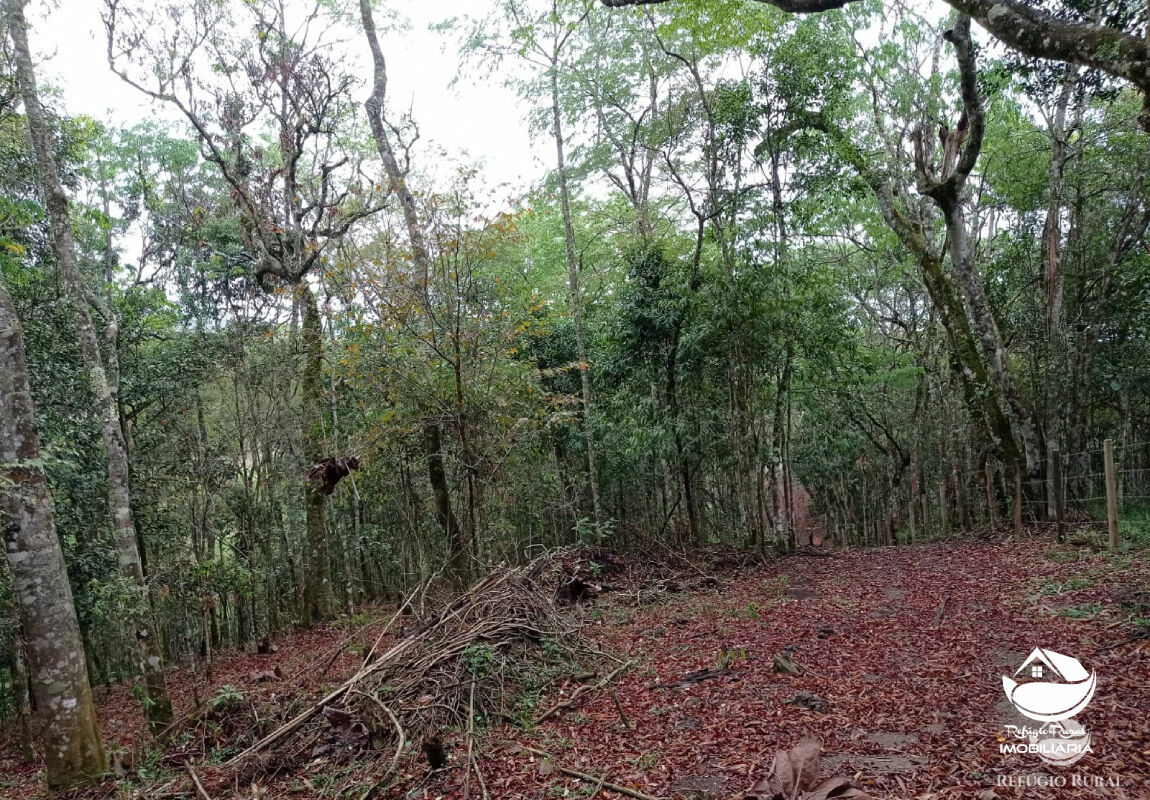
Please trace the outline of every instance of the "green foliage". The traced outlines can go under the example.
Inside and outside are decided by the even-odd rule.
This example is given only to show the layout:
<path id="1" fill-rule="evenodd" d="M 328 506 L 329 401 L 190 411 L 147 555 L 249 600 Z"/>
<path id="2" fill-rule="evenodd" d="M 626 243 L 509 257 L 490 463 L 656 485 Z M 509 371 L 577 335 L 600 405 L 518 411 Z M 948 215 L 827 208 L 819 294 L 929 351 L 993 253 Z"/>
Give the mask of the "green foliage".
<path id="1" fill-rule="evenodd" d="M 477 679 L 486 678 L 496 661 L 496 652 L 486 645 L 471 645 L 464 652 L 462 660 L 465 667 L 472 676 Z"/>
<path id="2" fill-rule="evenodd" d="M 245 694 L 239 689 L 230 685 L 223 685 L 217 691 L 212 698 L 208 700 L 208 705 L 214 712 L 222 714 L 237 707 L 245 701 Z"/>

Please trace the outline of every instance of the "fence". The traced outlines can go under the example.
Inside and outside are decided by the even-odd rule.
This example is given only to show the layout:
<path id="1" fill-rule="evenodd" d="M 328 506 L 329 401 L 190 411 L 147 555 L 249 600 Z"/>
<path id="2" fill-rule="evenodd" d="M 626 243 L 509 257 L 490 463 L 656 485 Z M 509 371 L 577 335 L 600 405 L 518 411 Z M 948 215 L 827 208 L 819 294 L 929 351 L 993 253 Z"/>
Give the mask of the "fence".
<path id="1" fill-rule="evenodd" d="M 887 505 L 883 511 L 848 520 L 842 517 L 831 520 L 831 535 L 845 534 L 860 544 L 894 543 L 901 537 L 913 539 L 922 534 L 929 535 L 1011 523 L 1018 532 L 1025 523 L 1043 523 L 1055 527 L 1061 541 L 1070 525 L 1105 521 L 1110 551 L 1116 550 L 1120 543 L 1120 521 L 1142 515 L 1150 531 L 1150 442 L 1118 443 L 1108 439 L 1098 448 L 1066 454 L 1054 450 L 1047 455 L 1047 477 L 1031 478 L 988 460 L 980 469 L 971 470 L 952 465 L 940 481 L 920 486 L 909 501 Z"/>

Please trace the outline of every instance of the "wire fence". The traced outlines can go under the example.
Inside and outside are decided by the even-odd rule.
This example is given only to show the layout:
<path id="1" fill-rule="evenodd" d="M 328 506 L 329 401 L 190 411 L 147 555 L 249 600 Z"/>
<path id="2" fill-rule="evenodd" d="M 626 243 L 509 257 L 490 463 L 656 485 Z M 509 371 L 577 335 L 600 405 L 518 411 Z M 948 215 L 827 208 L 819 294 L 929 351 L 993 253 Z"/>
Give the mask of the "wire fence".
<path id="1" fill-rule="evenodd" d="M 1002 464 L 986 461 L 979 469 L 952 464 L 943 475 L 915 487 L 905 502 L 895 503 L 874 514 L 839 519 L 833 527 L 862 543 L 892 543 L 901 539 L 1004 525 L 1042 524 L 1057 526 L 1060 534 L 1070 527 L 1096 523 L 1108 532 L 1111 546 L 1116 547 L 1120 526 L 1150 532 L 1150 441 L 1123 442 L 1113 441 L 1075 453 L 1049 453 L 1043 477 L 1027 477 Z"/>

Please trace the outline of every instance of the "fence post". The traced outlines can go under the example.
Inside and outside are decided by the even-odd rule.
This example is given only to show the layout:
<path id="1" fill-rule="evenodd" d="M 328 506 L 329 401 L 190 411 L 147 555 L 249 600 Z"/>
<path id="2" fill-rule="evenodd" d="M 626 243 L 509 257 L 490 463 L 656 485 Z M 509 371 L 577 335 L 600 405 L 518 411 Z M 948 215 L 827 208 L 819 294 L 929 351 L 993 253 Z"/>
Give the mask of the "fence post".
<path id="1" fill-rule="evenodd" d="M 1022 531 L 1022 485 L 1021 468 L 1016 464 L 1014 475 L 1014 506 L 1013 510 L 1014 522 L 1014 530 L 1016 535 L 1020 535 Z"/>
<path id="2" fill-rule="evenodd" d="M 1119 537 L 1118 526 L 1118 506 L 1116 473 L 1114 457 L 1114 447 L 1112 439 L 1105 439 L 1104 444 L 1104 463 L 1108 530 L 1108 546 L 1111 553 L 1117 550 Z"/>
<path id="3" fill-rule="evenodd" d="M 1065 538 L 1065 504 L 1064 489 L 1062 477 L 1063 465 L 1060 450 L 1056 449 L 1051 452 L 1050 464 L 1052 472 L 1051 476 L 1054 490 L 1054 500 L 1057 529 L 1057 542 L 1062 543 Z"/>
<path id="4" fill-rule="evenodd" d="M 924 539 L 929 538 L 932 525 L 929 514 L 929 503 L 926 491 L 920 495 L 922 511 L 922 534 Z"/>
<path id="5" fill-rule="evenodd" d="M 949 526 L 947 502 L 946 489 L 946 479 L 943 479 L 939 485 L 940 509 L 941 535 L 945 536 L 949 534 Z"/>

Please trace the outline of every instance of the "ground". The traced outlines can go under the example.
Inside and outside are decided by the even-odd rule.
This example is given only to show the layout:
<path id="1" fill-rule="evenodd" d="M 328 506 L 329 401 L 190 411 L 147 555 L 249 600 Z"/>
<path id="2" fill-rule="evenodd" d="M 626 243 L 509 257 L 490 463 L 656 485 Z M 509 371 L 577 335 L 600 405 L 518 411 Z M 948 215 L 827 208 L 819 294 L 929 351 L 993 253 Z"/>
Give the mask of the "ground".
<path id="1" fill-rule="evenodd" d="M 826 557 L 792 557 L 718 576 L 718 587 L 674 594 L 612 592 L 582 608 L 588 633 L 608 651 L 636 662 L 604 691 L 585 693 L 573 707 L 527 732 L 504 724 L 482 730 L 478 765 L 492 799 L 587 797 L 597 786 L 564 775 L 557 768 L 572 768 L 661 798 L 737 797 L 767 771 L 775 751 L 814 735 L 824 744 L 824 774 L 854 776 L 875 798 L 1148 798 L 1150 789 L 1150 646 L 1134 637 L 1150 577 L 1150 564 L 1140 556 L 1109 556 L 1032 537 L 1010 542 L 965 541 L 845 552 Z M 1035 755 L 1000 753 L 1005 722 L 1021 723 L 1003 693 L 1001 675 L 1011 675 L 1036 645 L 1073 656 L 1098 674 L 1098 692 L 1077 719 L 1090 731 L 1092 752 L 1071 767 L 1044 767 Z M 335 626 L 283 637 L 276 655 L 234 657 L 217 664 L 211 687 L 201 674 L 200 698 L 217 696 L 225 684 L 251 695 L 321 689 L 351 672 L 387 617 L 377 613 Z M 261 786 L 238 787 L 237 797 L 362 797 L 370 783 L 363 765 L 336 768 L 318 758 L 301 772 Z M 459 738 L 450 742 L 454 768 L 428 779 L 421 760 L 411 759 L 393 796 L 463 798 L 466 755 Z M 124 690 L 100 694 L 102 724 L 109 741 L 124 747 L 143 726 Z M 9 758 L 0 762 L 0 796 L 33 797 L 40 775 Z M 177 708 L 192 706 L 189 675 L 175 678 Z M 671 687 L 693 671 L 714 668 L 730 665 L 715 678 Z M 196 753 L 152 755 L 149 768 L 158 771 Z M 253 685 L 254 672 L 279 666 L 285 678 Z M 802 675 L 776 672 L 775 654 L 790 657 Z M 104 789 L 104 797 L 139 786 L 135 779 Z M 541 709 L 561 700 L 568 686 L 539 701 Z M 482 795 L 473 779 L 466 790 L 476 800 Z M 520 746 L 548 752 L 551 758 L 534 755 Z M 599 798 L 620 796 L 601 788 Z"/>

